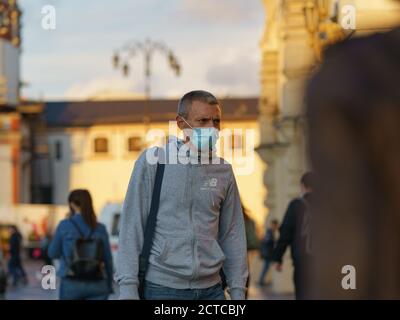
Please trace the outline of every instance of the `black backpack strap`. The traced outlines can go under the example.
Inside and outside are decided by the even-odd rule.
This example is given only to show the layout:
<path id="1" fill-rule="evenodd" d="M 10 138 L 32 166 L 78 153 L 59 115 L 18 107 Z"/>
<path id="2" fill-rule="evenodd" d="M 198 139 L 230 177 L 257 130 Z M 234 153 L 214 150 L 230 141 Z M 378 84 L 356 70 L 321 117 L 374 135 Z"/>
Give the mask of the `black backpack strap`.
<path id="1" fill-rule="evenodd" d="M 156 225 L 157 214 L 159 206 L 160 198 L 161 187 L 164 173 L 165 165 L 164 163 L 158 163 L 157 166 L 154 186 L 153 189 L 150 211 L 147 220 L 144 235 L 144 241 L 142 251 L 139 257 L 139 272 L 138 276 L 139 282 L 139 287 L 138 289 L 140 298 L 143 299 L 145 277 L 147 270 L 151 248 L 152 247 L 153 237 Z"/>
<path id="2" fill-rule="evenodd" d="M 78 232 L 81 238 L 85 237 L 84 236 L 81 230 L 77 224 L 73 219 L 73 217 L 70 217 L 68 220 L 75 228 Z M 70 260 L 62 251 L 62 255 L 64 259 L 67 264 L 68 266 L 70 262 Z"/>

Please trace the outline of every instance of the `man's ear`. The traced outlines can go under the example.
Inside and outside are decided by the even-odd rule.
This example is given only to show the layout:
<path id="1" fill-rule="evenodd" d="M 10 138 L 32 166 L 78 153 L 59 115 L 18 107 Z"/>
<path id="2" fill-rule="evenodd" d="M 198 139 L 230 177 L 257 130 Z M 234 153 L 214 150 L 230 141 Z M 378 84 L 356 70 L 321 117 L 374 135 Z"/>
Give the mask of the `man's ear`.
<path id="1" fill-rule="evenodd" d="M 183 120 L 181 116 L 177 115 L 176 118 L 178 128 L 182 130 L 185 128 L 186 128 L 186 124 L 184 120 Z"/>
<path id="2" fill-rule="evenodd" d="M 181 131 L 182 130 L 188 128 L 187 123 L 183 120 L 181 116 L 177 115 L 179 116 L 176 116 L 177 125 Z M 185 143 L 189 141 L 190 139 L 189 137 L 184 135 L 184 139 Z"/>

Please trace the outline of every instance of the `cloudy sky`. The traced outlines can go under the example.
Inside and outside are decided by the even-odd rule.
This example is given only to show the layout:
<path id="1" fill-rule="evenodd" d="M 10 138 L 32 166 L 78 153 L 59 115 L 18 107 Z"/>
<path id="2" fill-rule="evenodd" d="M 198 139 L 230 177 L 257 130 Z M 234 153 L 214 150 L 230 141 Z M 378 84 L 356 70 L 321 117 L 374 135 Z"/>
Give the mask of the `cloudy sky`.
<path id="1" fill-rule="evenodd" d="M 142 41 L 146 38 L 163 42 L 174 51 L 182 66 L 182 75 L 178 79 L 169 68 L 166 57 L 159 53 L 155 53 L 152 66 L 152 97 L 177 97 L 187 91 L 200 88 L 212 91 L 218 95 L 242 96 L 259 95 L 259 65 L 260 57 L 259 44 L 263 29 L 264 14 L 261 0 L 84 0 L 19 0 L 23 13 L 23 39 L 21 63 L 21 78 L 29 85 L 22 90 L 25 97 L 56 100 L 65 99 L 85 99 L 105 90 L 130 91 L 140 93 L 144 92 L 143 55 L 137 55 L 131 61 L 131 75 L 125 79 L 118 70 L 113 69 L 111 58 L 114 51 L 130 40 Z M 46 30 L 42 28 L 42 6 L 52 4 L 56 10 L 56 30 Z"/>

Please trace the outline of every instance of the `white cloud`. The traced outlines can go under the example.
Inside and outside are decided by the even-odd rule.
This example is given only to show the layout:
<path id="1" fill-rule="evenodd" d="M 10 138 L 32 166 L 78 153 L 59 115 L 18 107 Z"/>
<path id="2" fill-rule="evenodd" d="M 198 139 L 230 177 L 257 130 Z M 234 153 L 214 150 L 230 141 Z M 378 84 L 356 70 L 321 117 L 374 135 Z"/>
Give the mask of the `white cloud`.
<path id="1" fill-rule="evenodd" d="M 104 94 L 105 92 L 109 92 L 120 93 L 122 97 L 130 94 L 131 92 L 134 96 L 134 91 L 135 85 L 132 85 L 132 80 L 116 76 L 112 77 L 103 76 L 101 77 L 95 78 L 86 82 L 75 83 L 71 87 L 67 89 L 63 96 L 67 99 L 80 100 L 85 99 L 89 99 L 100 94 Z"/>
<path id="2" fill-rule="evenodd" d="M 196 0 L 186 0 L 182 2 L 182 6 L 178 9 L 180 14 L 183 14 L 192 19 L 197 19 L 204 22 L 221 23 L 232 23 L 251 22 L 257 19 L 257 17 L 262 9 L 261 1 L 257 0 L 204 0 L 200 1 Z"/>
<path id="3" fill-rule="evenodd" d="M 224 95 L 255 95 L 259 94 L 259 76 L 260 60 L 258 51 L 251 50 L 251 47 L 246 47 L 240 48 L 236 47 L 232 47 L 217 58 L 209 62 L 205 77 L 207 84 L 213 87 Z"/>

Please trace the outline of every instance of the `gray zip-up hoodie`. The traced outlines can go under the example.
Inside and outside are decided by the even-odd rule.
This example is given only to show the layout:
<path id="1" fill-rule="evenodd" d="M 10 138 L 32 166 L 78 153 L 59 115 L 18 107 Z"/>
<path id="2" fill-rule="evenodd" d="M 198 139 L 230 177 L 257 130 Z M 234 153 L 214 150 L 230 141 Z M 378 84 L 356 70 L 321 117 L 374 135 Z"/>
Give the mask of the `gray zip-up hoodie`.
<path id="1" fill-rule="evenodd" d="M 238 190 L 231 165 L 222 160 L 222 164 L 197 164 L 167 163 L 165 167 L 156 226 L 146 279 L 162 286 L 179 289 L 197 289 L 208 288 L 220 282 L 219 269 L 223 267 L 231 298 L 235 300 L 244 299 L 248 275 L 247 250 L 244 221 Z M 120 299 L 138 299 L 138 258 L 144 242 L 144 229 L 149 211 L 156 169 L 156 164 L 149 164 L 145 153 L 153 154 L 158 152 L 152 148 L 144 152 L 136 162 L 132 173 L 122 211 L 121 225 L 115 278 L 120 287 Z M 175 141 L 166 145 L 179 150 L 182 144 Z M 179 154 L 179 162 L 187 163 L 188 154 Z"/>

